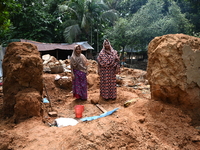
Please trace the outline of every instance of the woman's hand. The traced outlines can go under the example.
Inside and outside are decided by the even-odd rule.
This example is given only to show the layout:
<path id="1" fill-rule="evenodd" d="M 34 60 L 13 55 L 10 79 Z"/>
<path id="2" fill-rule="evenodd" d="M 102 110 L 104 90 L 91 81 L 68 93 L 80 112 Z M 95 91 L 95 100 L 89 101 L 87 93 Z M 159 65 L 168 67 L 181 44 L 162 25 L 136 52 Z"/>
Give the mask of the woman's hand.
<path id="1" fill-rule="evenodd" d="M 120 68 L 116 69 L 115 70 L 115 74 L 120 74 Z"/>
<path id="2" fill-rule="evenodd" d="M 75 78 L 74 74 L 71 74 L 71 75 L 72 80 L 76 79 Z"/>
<path id="3" fill-rule="evenodd" d="M 115 69 L 115 74 L 119 74 L 120 73 L 116 70 Z"/>
<path id="4" fill-rule="evenodd" d="M 100 77 L 100 69 L 99 70 L 98 68 L 97 73 Z"/>

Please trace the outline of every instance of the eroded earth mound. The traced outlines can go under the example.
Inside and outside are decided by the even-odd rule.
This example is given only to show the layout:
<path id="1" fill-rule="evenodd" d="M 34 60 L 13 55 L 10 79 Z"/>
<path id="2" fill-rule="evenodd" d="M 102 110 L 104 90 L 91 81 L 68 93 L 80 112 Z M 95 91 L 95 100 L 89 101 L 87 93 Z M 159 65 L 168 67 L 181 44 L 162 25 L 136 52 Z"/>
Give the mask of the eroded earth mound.
<path id="1" fill-rule="evenodd" d="M 200 120 L 200 58 L 200 38 L 198 38 L 182 34 L 171 34 L 158 37 L 154 38 L 149 44 L 148 49 L 148 57 L 149 57 L 147 70 L 148 80 L 151 87 L 151 95 L 152 99 L 166 102 L 175 104 L 190 113 L 192 117 L 195 117 L 195 120 Z"/>
<path id="2" fill-rule="evenodd" d="M 17 42 L 13 42 L 8 45 L 4 58 L 3 63 L 3 95 L 4 93 L 3 102 L 3 112 L 4 118 L 14 116 L 16 121 L 19 121 L 19 119 L 24 119 L 35 116 L 41 116 L 41 104 L 43 88 L 43 70 L 42 59 L 40 58 L 40 54 L 36 46 L 30 43 Z"/>

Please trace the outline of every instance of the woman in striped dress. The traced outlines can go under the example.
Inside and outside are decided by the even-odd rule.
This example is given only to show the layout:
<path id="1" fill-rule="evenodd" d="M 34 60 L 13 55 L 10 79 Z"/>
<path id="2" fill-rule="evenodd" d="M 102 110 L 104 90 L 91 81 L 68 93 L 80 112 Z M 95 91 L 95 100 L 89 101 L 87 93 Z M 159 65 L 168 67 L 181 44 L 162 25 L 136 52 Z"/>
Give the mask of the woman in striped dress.
<path id="1" fill-rule="evenodd" d="M 109 40 L 105 39 L 103 43 L 103 47 L 99 54 L 99 55 L 97 59 L 98 63 L 98 73 L 100 76 L 100 95 L 106 100 L 113 99 L 114 101 L 117 97 L 116 77 L 116 73 L 117 75 L 120 71 L 120 60 L 116 50 L 113 49 L 109 41 Z"/>
<path id="2" fill-rule="evenodd" d="M 70 62 L 71 68 L 72 82 L 73 96 L 77 99 L 83 100 L 87 100 L 87 60 L 85 56 L 81 53 L 81 47 L 80 45 L 76 45 L 74 48 L 71 58 Z"/>

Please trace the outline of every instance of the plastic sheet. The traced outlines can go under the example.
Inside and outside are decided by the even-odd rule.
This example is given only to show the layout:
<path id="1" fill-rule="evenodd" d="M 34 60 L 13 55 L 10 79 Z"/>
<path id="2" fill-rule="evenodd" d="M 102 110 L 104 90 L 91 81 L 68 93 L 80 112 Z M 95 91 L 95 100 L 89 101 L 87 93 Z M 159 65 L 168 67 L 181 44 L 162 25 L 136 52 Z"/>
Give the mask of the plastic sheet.
<path id="1" fill-rule="evenodd" d="M 85 118 L 79 119 L 82 121 L 89 121 L 94 120 L 100 118 L 105 117 L 112 114 L 113 113 L 120 108 L 116 108 L 112 110 L 104 113 L 98 116 L 87 117 Z"/>

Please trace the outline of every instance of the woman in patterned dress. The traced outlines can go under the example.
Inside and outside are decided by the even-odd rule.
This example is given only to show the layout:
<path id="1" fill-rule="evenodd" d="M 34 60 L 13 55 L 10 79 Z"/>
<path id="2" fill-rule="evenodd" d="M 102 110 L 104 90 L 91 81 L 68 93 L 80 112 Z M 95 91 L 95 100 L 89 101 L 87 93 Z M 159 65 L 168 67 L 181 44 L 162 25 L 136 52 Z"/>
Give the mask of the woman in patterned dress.
<path id="1" fill-rule="evenodd" d="M 74 48 L 71 58 L 70 62 L 71 68 L 72 82 L 73 96 L 77 99 L 83 100 L 87 100 L 87 60 L 85 56 L 81 53 L 81 47 L 80 45 L 76 45 Z"/>
<path id="2" fill-rule="evenodd" d="M 98 73 L 100 76 L 100 95 L 106 100 L 113 99 L 114 101 L 117 97 L 116 77 L 116 73 L 117 75 L 120 71 L 120 60 L 118 56 L 117 51 L 113 49 L 109 41 L 109 40 L 105 39 L 103 43 L 103 47 L 99 54 L 98 59 L 97 57 L 98 65 Z"/>

